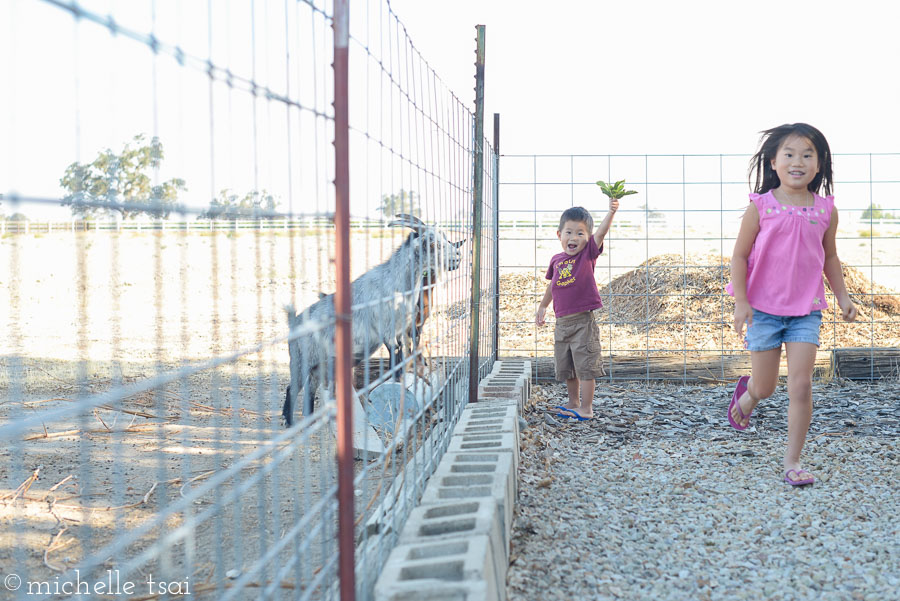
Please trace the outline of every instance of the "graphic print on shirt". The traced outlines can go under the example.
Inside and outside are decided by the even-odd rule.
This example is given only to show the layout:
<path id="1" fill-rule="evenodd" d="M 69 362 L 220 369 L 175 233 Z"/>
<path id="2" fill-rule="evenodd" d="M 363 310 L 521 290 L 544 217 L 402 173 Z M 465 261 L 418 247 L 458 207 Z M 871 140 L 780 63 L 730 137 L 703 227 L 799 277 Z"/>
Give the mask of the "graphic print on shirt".
<path id="1" fill-rule="evenodd" d="M 575 282 L 575 278 L 573 275 L 573 269 L 575 261 L 575 257 L 564 261 L 558 264 L 557 269 L 559 272 L 559 276 L 556 285 L 559 287 L 569 286 Z"/>

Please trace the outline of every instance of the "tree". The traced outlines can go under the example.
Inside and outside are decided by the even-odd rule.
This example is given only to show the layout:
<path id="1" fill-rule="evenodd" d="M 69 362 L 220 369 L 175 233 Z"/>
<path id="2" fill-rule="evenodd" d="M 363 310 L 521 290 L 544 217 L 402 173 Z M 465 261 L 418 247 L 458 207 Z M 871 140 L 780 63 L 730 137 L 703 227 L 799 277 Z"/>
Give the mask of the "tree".
<path id="1" fill-rule="evenodd" d="M 648 209 L 647 204 L 642 204 L 638 208 L 647 212 L 647 219 L 652 219 L 665 220 L 665 213 L 651 209 Z"/>
<path id="2" fill-rule="evenodd" d="M 275 217 L 274 212 L 278 204 L 274 197 L 265 190 L 256 190 L 246 193 L 242 198 L 227 189 L 222 189 L 218 197 L 213 199 L 207 211 L 199 215 L 197 219 L 207 219 L 214 220 L 223 219 L 227 220 L 248 219 L 271 219 Z"/>
<path id="3" fill-rule="evenodd" d="M 882 211 L 880 205 L 870 203 L 870 207 L 863 212 L 861 219 L 865 220 L 893 219 L 893 214 Z"/>
<path id="4" fill-rule="evenodd" d="M 401 189 L 398 193 L 382 196 L 382 204 L 378 209 L 387 218 L 399 213 L 407 213 L 420 217 L 421 211 L 419 207 L 418 194 L 413 191 L 408 191 Z"/>
<path id="5" fill-rule="evenodd" d="M 158 138 L 154 137 L 146 144 L 144 134 L 139 134 L 117 154 L 108 149 L 99 153 L 96 159 L 90 164 L 73 163 L 69 165 L 60 181 L 61 186 L 69 192 L 61 201 L 62 206 L 70 206 L 73 215 L 85 218 L 119 213 L 124 220 L 143 214 L 167 219 L 171 211 L 175 210 L 179 191 L 186 190 L 185 180 L 176 177 L 157 185 L 153 185 L 151 176 L 147 172 L 158 168 L 164 158 L 163 147 Z"/>

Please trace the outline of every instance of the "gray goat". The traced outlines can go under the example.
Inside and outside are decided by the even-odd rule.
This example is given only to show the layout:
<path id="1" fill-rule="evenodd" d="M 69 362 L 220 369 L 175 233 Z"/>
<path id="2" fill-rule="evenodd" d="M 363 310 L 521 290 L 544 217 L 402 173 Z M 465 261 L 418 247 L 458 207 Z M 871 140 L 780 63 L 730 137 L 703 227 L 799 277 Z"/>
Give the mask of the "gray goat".
<path id="1" fill-rule="evenodd" d="M 354 366 L 366 360 L 383 344 L 390 350 L 414 345 L 418 340 L 406 341 L 407 336 L 417 336 L 416 320 L 421 318 L 417 306 L 421 304 L 423 287 L 439 273 L 458 269 L 461 262 L 459 247 L 466 241 L 450 242 L 439 230 L 408 214 L 398 214 L 389 226 L 408 226 L 414 230 L 388 260 L 365 273 L 351 283 L 352 329 L 352 360 Z M 303 392 L 303 415 L 312 415 L 316 393 L 321 388 L 330 388 L 334 371 L 334 348 L 335 314 L 333 294 L 325 296 L 298 315 L 290 306 L 288 320 L 292 330 L 303 323 L 322 323 L 327 325 L 316 333 L 317 341 L 304 337 L 289 341 L 291 383 L 287 387 L 282 413 L 285 425 L 292 426 L 297 397 Z"/>

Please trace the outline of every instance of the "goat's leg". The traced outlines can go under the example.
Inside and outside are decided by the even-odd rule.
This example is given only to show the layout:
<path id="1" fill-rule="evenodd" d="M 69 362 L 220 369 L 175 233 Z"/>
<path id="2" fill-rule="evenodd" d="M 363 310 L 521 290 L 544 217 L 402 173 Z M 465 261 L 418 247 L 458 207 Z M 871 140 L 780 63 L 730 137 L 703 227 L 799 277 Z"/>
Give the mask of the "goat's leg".
<path id="1" fill-rule="evenodd" d="M 315 391 L 312 386 L 312 378 L 308 374 L 298 378 L 296 384 L 293 382 L 286 387 L 285 398 L 282 410 L 282 416 L 286 427 L 292 426 L 294 422 L 294 415 L 297 399 L 302 394 L 303 415 L 307 416 L 313 413 L 314 407 Z M 293 386 L 297 386 L 297 390 L 292 392 Z"/>
<path id="2" fill-rule="evenodd" d="M 411 331 L 409 335 L 409 353 L 412 358 L 413 371 L 421 377 L 427 372 L 428 366 L 425 356 L 420 347 L 422 327 L 422 323 L 417 323 Z"/>
<path id="3" fill-rule="evenodd" d="M 288 344 L 290 363 L 289 361 L 290 382 L 286 390 L 282 413 L 283 419 L 286 427 L 290 427 L 293 423 L 293 416 L 296 399 L 300 391 L 300 386 L 301 377 L 300 373 L 302 360 L 301 359 L 299 342 L 292 340 Z M 295 314 L 293 317 L 289 317 L 289 325 L 294 326 L 293 321 L 297 319 Z"/>
<path id="4" fill-rule="evenodd" d="M 395 345 L 391 344 L 387 341 L 384 341 L 383 344 L 388 356 L 388 370 L 389 372 L 393 370 L 397 362 L 397 357 L 399 349 Z M 379 377 L 383 376 L 383 371 L 382 367 L 383 363 L 379 361 Z M 370 360 L 366 362 L 370 364 L 371 357 Z"/>
<path id="5" fill-rule="evenodd" d="M 395 381 L 400 382 L 402 378 L 403 370 L 402 366 L 404 358 L 404 343 L 402 335 L 396 338 L 395 344 L 391 345 L 386 342 L 384 343 L 390 356 L 390 368 L 393 372 L 392 376 Z"/>
<path id="6" fill-rule="evenodd" d="M 286 428 L 292 426 L 294 421 L 293 419 L 296 403 L 300 390 L 292 390 L 295 385 L 293 382 L 286 387 L 284 403 L 282 410 L 282 417 Z M 299 382 L 296 386 L 300 389 Z"/>
<path id="7" fill-rule="evenodd" d="M 291 385 L 287 385 L 285 393 L 285 398 L 282 410 L 282 416 L 285 427 L 290 427 L 293 422 L 293 415 L 294 403 L 292 402 L 294 397 L 291 393 Z"/>
<path id="8" fill-rule="evenodd" d="M 311 416 L 314 412 L 314 408 L 316 393 L 316 389 L 312 386 L 313 378 L 307 376 L 305 379 L 305 385 L 303 388 L 303 405 L 302 403 L 303 416 Z"/>

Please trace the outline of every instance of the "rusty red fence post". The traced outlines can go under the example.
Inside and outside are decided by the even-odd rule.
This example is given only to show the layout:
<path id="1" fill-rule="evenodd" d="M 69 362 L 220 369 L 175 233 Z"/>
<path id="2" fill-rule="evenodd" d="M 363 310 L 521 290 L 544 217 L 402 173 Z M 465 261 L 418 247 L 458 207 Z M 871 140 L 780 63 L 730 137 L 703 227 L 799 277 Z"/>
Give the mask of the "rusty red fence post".
<path id="1" fill-rule="evenodd" d="M 338 518 L 338 538 L 340 595 L 341 601 L 353 601 L 355 597 L 355 575 L 353 469 L 352 413 L 353 409 L 351 329 L 352 325 L 351 308 L 349 229 L 349 118 L 348 111 L 349 71 L 349 0 L 334 0 L 334 51 L 333 64 L 334 76 L 335 178 L 335 250 L 336 290 L 334 299 L 336 319 L 335 340 L 336 357 L 335 366 L 335 393 L 337 408 Z"/>

